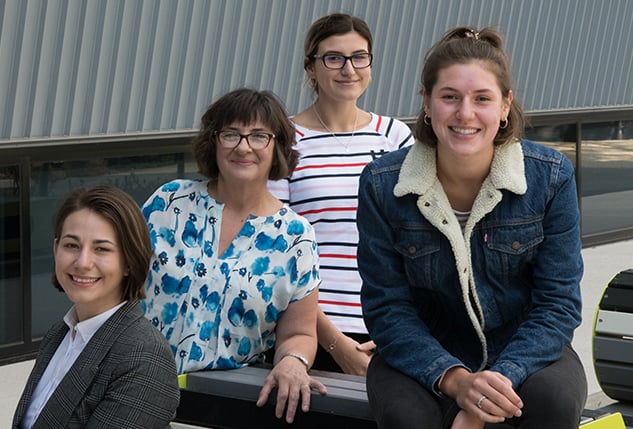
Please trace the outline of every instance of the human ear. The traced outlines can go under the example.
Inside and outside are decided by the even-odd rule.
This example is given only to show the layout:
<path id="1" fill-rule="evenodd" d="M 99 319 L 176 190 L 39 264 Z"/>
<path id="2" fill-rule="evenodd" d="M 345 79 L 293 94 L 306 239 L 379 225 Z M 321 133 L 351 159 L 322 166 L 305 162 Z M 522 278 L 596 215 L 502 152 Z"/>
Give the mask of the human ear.
<path id="1" fill-rule="evenodd" d="M 430 110 L 429 103 L 430 105 L 430 95 L 429 93 L 428 95 L 426 90 L 423 86 L 421 90 L 420 89 L 420 94 L 423 98 L 423 109 L 426 114 L 428 114 Z"/>
<path id="2" fill-rule="evenodd" d="M 510 111 L 512 103 L 513 97 L 513 93 L 511 89 L 508 93 L 508 95 L 505 100 L 504 107 L 504 111 L 505 117 L 507 117 Z"/>

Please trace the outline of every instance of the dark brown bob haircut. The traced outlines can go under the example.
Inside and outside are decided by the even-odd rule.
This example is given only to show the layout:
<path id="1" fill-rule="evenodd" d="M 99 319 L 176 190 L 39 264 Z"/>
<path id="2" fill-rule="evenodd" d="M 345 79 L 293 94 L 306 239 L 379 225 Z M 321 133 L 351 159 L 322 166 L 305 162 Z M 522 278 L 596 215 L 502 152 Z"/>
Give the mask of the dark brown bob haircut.
<path id="1" fill-rule="evenodd" d="M 139 300 L 145 298 L 145 283 L 147 278 L 152 250 L 148 227 L 137 203 L 130 195 L 118 188 L 106 185 L 89 188 L 79 188 L 71 192 L 63 201 L 57 213 L 54 229 L 55 247 L 62 233 L 65 221 L 72 214 L 85 208 L 99 215 L 110 223 L 115 231 L 123 261 L 129 272 L 122 280 L 122 300 Z M 53 272 L 52 280 L 54 285 L 58 290 L 63 291 L 61 284 Z"/>
<path id="2" fill-rule="evenodd" d="M 319 44 L 325 39 L 332 36 L 345 34 L 351 32 L 355 32 L 362 36 L 367 42 L 368 46 L 368 52 L 372 54 L 373 44 L 373 39 L 371 31 L 367 23 L 360 18 L 342 13 L 332 13 L 318 19 L 312 24 L 307 33 L 304 43 L 304 71 L 316 61 L 314 57 L 318 52 Z M 318 93 L 318 87 L 316 81 L 309 80 L 308 83 L 315 92 Z"/>
<path id="3" fill-rule="evenodd" d="M 294 148 L 296 140 L 294 127 L 289 118 L 284 106 L 272 92 L 242 88 L 229 92 L 221 97 L 211 105 L 201 118 L 200 130 L 193 140 L 192 149 L 200 173 L 209 179 L 214 180 L 218 178 L 219 172 L 216 153 L 218 142 L 215 133 L 234 123 L 249 124 L 259 121 L 269 127 L 275 137 L 271 143 L 275 145 L 271 170 L 269 174 L 269 180 L 278 180 L 288 177 L 294 170 L 298 162 L 298 154 Z"/>
<path id="4" fill-rule="evenodd" d="M 441 71 L 456 64 L 465 64 L 475 61 L 480 61 L 487 65 L 487 69 L 495 75 L 503 97 L 507 98 L 512 88 L 512 79 L 509 59 L 503 48 L 502 36 L 496 29 L 489 27 L 478 30 L 467 27 L 457 27 L 445 33 L 441 40 L 430 49 L 426 56 L 421 80 L 422 90 L 426 91 L 427 97 L 431 94 Z M 522 107 L 514 96 L 507 119 L 507 126 L 500 128 L 494 140 L 495 145 L 503 144 L 513 138 L 521 138 L 524 132 L 525 120 Z M 423 107 L 415 124 L 414 134 L 417 139 L 426 144 L 436 146 L 438 141 L 437 137 L 431 125 L 424 123 L 425 112 Z"/>

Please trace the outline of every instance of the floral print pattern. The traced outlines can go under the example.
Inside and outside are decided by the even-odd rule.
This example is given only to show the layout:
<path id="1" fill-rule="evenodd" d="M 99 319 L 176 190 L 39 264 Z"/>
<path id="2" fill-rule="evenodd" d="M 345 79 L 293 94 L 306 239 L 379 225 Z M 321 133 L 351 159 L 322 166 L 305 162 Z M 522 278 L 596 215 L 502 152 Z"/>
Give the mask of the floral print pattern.
<path id="1" fill-rule="evenodd" d="M 154 253 L 147 281 L 147 297 L 143 304 L 146 316 L 167 338 L 176 359 L 179 373 L 205 369 L 224 369 L 240 367 L 248 363 L 261 360 L 264 352 L 275 345 L 275 324 L 291 302 L 301 299 L 317 289 L 319 282 L 317 245 L 311 225 L 285 205 L 275 215 L 264 217 L 250 216 L 222 256 L 217 254 L 224 203 L 215 200 L 207 192 L 207 181 L 195 180 L 175 180 L 162 186 L 144 203 L 143 212 L 148 224 Z"/>

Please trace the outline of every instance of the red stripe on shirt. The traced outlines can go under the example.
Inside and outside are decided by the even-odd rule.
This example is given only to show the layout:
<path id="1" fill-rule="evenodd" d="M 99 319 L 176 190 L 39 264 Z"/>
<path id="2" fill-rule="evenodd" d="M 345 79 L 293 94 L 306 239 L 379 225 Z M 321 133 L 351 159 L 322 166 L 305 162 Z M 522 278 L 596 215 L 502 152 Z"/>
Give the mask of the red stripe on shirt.
<path id="1" fill-rule="evenodd" d="M 356 259 L 356 256 L 354 255 L 334 254 L 324 254 L 326 253 L 318 255 L 322 258 L 326 257 L 333 258 Z"/>
<path id="2" fill-rule="evenodd" d="M 334 211 L 355 211 L 358 209 L 355 207 L 342 207 L 336 208 L 328 208 L 309 210 L 308 211 L 298 212 L 299 214 L 303 216 L 307 214 L 321 213 L 325 212 Z"/>
<path id="3" fill-rule="evenodd" d="M 378 132 L 379 131 L 382 120 L 382 116 L 380 115 L 378 115 L 378 118 L 376 128 L 376 132 Z"/>
<path id="4" fill-rule="evenodd" d="M 298 167 L 293 171 L 301 171 L 307 169 L 313 169 L 330 168 L 334 167 L 338 168 L 343 167 L 355 167 L 364 166 L 368 163 L 366 162 L 361 162 L 363 163 L 340 164 L 324 164 L 314 165 L 302 166 Z"/>

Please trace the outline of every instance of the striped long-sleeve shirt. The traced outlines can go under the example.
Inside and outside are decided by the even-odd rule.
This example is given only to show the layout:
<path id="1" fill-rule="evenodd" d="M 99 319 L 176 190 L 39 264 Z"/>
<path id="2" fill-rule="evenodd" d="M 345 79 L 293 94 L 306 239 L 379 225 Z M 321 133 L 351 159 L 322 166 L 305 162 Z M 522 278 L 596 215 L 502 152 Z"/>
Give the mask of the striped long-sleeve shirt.
<path id="1" fill-rule="evenodd" d="M 308 129 L 296 124 L 297 140 L 296 148 L 300 155 L 299 164 L 290 178 L 270 183 L 269 188 L 272 193 L 313 224 L 320 253 L 320 274 L 322 282 L 319 288 L 319 305 L 335 326 L 343 332 L 352 333 L 367 333 L 362 317 L 360 302 L 361 280 L 357 270 L 356 253 L 358 238 L 356 223 L 358 184 L 359 175 L 367 163 L 387 152 L 413 144 L 413 139 L 410 128 L 401 121 L 372 113 L 371 122 L 365 127 L 353 133 L 330 133 Z"/>

